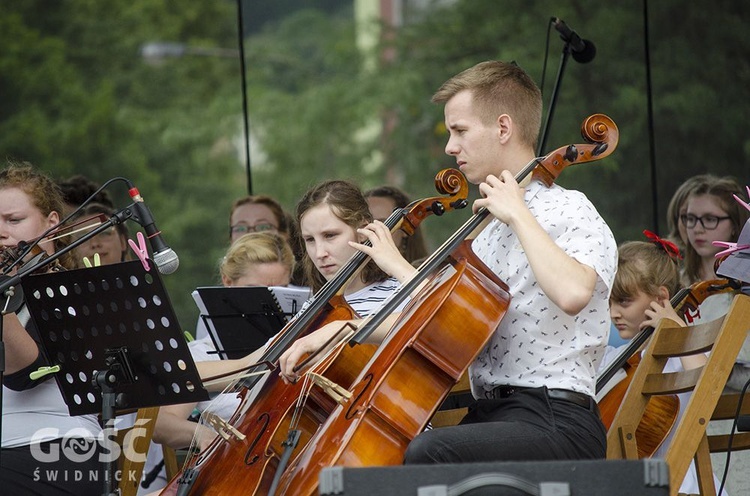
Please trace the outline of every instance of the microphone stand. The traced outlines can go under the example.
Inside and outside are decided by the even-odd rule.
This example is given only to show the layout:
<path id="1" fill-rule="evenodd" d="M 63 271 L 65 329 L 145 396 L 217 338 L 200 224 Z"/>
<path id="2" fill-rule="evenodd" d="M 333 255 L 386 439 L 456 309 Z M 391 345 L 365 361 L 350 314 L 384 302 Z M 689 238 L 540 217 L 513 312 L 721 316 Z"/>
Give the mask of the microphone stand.
<path id="1" fill-rule="evenodd" d="M 4 300 L 1 317 L 4 316 L 11 300 L 20 289 L 19 285 L 24 277 L 49 265 L 64 255 L 100 233 L 113 226 L 121 224 L 133 216 L 134 204 L 115 213 L 108 219 L 69 245 L 55 253 L 35 263 L 30 262 L 18 269 L 17 273 L 0 282 L 0 295 Z M 3 383 L 5 368 L 5 349 L 3 331 L 3 322 L 0 318 L 0 384 Z M 3 390 L 0 386 L 0 436 L 2 432 L 2 408 Z M 2 448 L 0 444 L 0 457 L 2 452 Z"/>
<path id="2" fill-rule="evenodd" d="M 536 156 L 543 156 L 543 150 L 546 144 L 547 135 L 554 112 L 557 98 L 557 94 L 560 86 L 565 68 L 572 51 L 571 44 L 570 42 L 565 42 L 563 48 L 559 67 L 549 104 L 549 109 L 547 115 L 541 134 Z"/>

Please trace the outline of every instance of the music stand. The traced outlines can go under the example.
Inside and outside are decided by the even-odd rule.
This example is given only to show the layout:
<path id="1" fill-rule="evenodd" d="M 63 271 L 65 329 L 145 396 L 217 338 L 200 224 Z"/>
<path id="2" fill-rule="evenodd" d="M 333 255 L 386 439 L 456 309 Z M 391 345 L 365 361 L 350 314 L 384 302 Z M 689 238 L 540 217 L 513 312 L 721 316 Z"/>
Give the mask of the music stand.
<path id="1" fill-rule="evenodd" d="M 259 348 L 280 331 L 287 321 L 287 317 L 271 289 L 263 286 L 243 287 L 200 287 L 196 290 L 200 301 L 196 297 L 196 301 L 201 311 L 200 316 L 221 358 L 240 358 Z"/>
<path id="2" fill-rule="evenodd" d="M 22 285 L 32 322 L 38 331 L 41 347 L 51 366 L 59 365 L 60 371 L 54 375 L 71 415 L 101 413 L 104 429 L 111 429 L 115 408 L 139 408 L 208 400 L 208 394 L 204 388 L 157 270 L 145 271 L 140 260 L 97 267 L 31 276 L 24 278 Z M 105 494 L 113 494 L 115 461 L 105 456 Z M 105 444 L 112 436 L 105 435 Z"/>
<path id="3" fill-rule="evenodd" d="M 750 285 L 750 248 L 744 248 L 730 254 L 720 265 L 716 272 L 717 275 L 726 277 L 740 281 L 746 285 Z M 746 246 L 750 246 L 750 220 L 748 220 L 742 230 L 738 237 L 736 245 L 739 247 Z"/>

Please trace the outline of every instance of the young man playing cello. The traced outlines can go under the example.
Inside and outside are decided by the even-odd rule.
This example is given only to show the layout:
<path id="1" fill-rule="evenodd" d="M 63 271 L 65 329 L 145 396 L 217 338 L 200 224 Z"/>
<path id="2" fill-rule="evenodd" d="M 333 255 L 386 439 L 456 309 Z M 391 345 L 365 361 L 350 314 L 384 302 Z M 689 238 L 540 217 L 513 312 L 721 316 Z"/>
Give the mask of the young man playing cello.
<path id="1" fill-rule="evenodd" d="M 405 455 L 405 463 L 438 463 L 603 458 L 606 452 L 606 432 L 599 418 L 594 395 L 596 371 L 608 340 L 609 322 L 608 297 L 616 269 L 616 243 L 609 228 L 584 194 L 534 180 L 519 185 L 514 178 L 534 157 L 541 122 L 542 100 L 540 91 L 528 75 L 516 65 L 489 60 L 475 65 L 446 81 L 432 98 L 433 102 L 445 104 L 445 122 L 450 135 L 444 152 L 456 158 L 457 165 L 471 183 L 478 184 L 482 198 L 474 202 L 475 211 L 485 206 L 493 218 L 473 242 L 472 249 L 509 286 L 512 297 L 508 311 L 488 343 L 469 369 L 474 402 L 459 426 L 428 430 L 413 439 Z"/>

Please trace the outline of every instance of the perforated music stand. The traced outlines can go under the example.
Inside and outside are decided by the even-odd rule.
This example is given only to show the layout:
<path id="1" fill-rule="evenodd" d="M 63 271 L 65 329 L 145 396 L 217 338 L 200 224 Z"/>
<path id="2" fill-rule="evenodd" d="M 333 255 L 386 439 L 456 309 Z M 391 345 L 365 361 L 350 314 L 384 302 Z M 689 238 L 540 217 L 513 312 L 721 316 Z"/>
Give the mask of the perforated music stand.
<path id="1" fill-rule="evenodd" d="M 37 329 L 43 351 L 51 366 L 60 365 L 60 371 L 54 375 L 71 415 L 102 413 L 102 421 L 107 428 L 116 408 L 138 408 L 208 400 L 208 394 L 204 389 L 158 272 L 153 268 L 147 273 L 139 260 L 91 268 L 29 276 L 21 281 L 32 323 Z"/>

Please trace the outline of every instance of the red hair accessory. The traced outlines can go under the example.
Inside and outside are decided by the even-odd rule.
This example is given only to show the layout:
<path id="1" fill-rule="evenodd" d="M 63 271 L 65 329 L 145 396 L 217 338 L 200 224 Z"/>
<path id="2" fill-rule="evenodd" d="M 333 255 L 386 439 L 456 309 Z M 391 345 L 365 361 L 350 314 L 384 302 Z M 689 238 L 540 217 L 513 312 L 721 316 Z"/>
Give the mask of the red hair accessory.
<path id="1" fill-rule="evenodd" d="M 682 260 L 682 256 L 680 253 L 679 249 L 675 244 L 670 241 L 661 238 L 654 233 L 648 230 L 644 230 L 643 233 L 647 238 L 655 244 L 662 247 L 669 257 L 676 260 Z"/>

